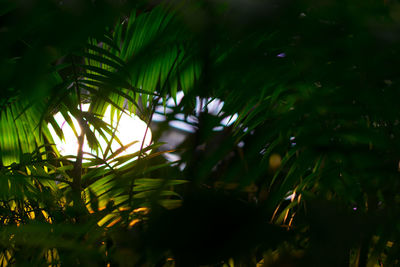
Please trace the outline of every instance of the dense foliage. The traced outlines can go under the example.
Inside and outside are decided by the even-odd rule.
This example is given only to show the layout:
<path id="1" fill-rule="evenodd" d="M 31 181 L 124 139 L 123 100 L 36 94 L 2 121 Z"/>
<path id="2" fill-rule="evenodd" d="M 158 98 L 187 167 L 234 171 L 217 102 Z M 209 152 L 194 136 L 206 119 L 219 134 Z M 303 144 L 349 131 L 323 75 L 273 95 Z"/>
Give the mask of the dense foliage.
<path id="1" fill-rule="evenodd" d="M 400 3 L 394 0 L 248 1 L 88 1 L 16 0 L 0 2 L 0 94 L 0 261 L 2 266 L 200 266 L 396 266 L 400 264 L 399 172 L 400 166 L 400 114 L 395 110 L 399 99 Z M 153 131 L 153 144 L 128 157 L 100 146 L 95 133 L 113 135 L 115 129 L 101 120 L 109 104 L 114 112 L 136 112 L 150 127 L 154 112 L 168 109 L 167 120 Z M 186 116 L 182 120 L 195 117 L 196 131 L 175 149 L 181 158 L 176 162 L 167 161 L 160 138 L 168 128 L 168 123 L 182 113 Z M 79 148 L 76 156 L 61 156 L 54 145 L 48 124 L 62 137 L 63 133 L 53 117 L 59 111 L 71 126 L 73 116 L 82 130 L 78 136 Z M 217 98 L 225 102 L 219 114 L 208 113 L 206 103 Z M 217 131 L 223 116 L 237 114 L 236 122 Z M 93 151 L 103 150 L 103 157 L 88 155 L 81 150 L 86 139 Z M 168 99 L 176 99 L 178 91 L 185 94 L 173 107 L 167 107 Z M 82 109 L 82 103 L 91 103 L 88 112 Z M 196 112 L 196 99 L 204 105 Z"/>

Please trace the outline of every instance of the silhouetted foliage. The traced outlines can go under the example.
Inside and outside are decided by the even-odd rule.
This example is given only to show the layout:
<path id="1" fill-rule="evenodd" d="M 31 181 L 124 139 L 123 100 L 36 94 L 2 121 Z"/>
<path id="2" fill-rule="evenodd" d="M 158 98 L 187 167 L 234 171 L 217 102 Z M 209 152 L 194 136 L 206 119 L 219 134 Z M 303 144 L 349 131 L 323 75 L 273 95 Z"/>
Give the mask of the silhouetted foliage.
<path id="1" fill-rule="evenodd" d="M 0 8 L 0 208 L 0 265 L 55 266 L 332 266 L 399 266 L 400 142 L 400 115 L 396 108 L 399 99 L 400 3 L 392 0 L 316 1 L 212 1 L 88 1 L 19 0 L 1 1 Z M 154 129 L 152 145 L 126 157 L 101 147 L 95 133 L 112 136 L 115 129 L 101 120 L 109 105 L 115 113 L 134 112 L 150 126 L 155 112 L 162 113 L 167 118 Z M 79 148 L 76 156 L 61 155 L 54 145 L 49 124 L 60 138 L 64 133 L 53 117 L 59 111 L 70 125 L 74 117 L 82 130 L 78 137 Z M 174 150 L 180 159 L 175 162 L 167 161 L 161 138 L 170 127 L 169 122 L 177 120 L 190 122 L 195 130 Z M 222 110 L 216 114 L 209 112 L 207 103 L 214 99 L 223 101 Z M 93 157 L 82 152 L 83 141 L 94 151 L 104 150 L 104 157 Z M 221 119 L 237 114 L 237 119 L 230 125 L 221 125 Z M 83 110 L 82 103 L 91 103 L 88 111 Z M 178 92 L 185 94 L 181 100 L 176 99 Z M 172 98 L 176 105 L 168 106 Z"/>

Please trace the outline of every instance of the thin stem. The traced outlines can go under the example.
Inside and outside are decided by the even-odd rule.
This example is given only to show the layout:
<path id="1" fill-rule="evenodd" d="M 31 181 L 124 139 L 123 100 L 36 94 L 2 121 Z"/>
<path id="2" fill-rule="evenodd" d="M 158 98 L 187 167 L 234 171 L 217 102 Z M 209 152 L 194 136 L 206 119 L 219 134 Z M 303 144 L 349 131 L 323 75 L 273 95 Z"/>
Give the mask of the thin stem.
<path id="1" fill-rule="evenodd" d="M 76 68 L 73 57 L 71 57 L 73 73 L 74 75 L 74 80 L 77 97 L 80 112 L 77 119 L 79 126 L 81 130 L 81 134 L 78 137 L 78 146 L 77 157 L 74 166 L 72 178 L 73 178 L 72 185 L 72 190 L 74 193 L 74 206 L 79 209 L 84 206 L 81 196 L 82 186 L 81 188 L 82 170 L 83 152 L 84 138 L 86 134 L 87 125 L 83 118 L 82 113 L 82 109 L 80 89 L 78 85 L 78 77 L 76 72 Z"/>

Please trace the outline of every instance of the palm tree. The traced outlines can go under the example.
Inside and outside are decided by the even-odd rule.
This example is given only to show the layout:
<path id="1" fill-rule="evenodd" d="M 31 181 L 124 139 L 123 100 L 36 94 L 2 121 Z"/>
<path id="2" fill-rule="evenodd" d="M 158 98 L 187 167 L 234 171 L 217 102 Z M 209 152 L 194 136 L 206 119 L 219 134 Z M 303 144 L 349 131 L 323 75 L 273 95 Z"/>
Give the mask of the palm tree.
<path id="1" fill-rule="evenodd" d="M 151 2 L 113 4 L 101 1 L 64 2 L 39 1 L 29 4 L 8 2 L 2 9 L 3 28 L 2 93 L 0 113 L 1 203 L 1 264 L 70 265 L 87 264 L 141 266 L 145 264 L 159 266 L 221 265 L 266 266 L 364 266 L 370 264 L 398 265 L 397 222 L 398 183 L 397 98 L 397 6 L 391 3 L 355 1 L 341 5 L 332 0 L 319 4 L 302 1 L 295 3 L 234 2 L 224 5 L 208 1 L 155 4 Z M 97 136 L 114 136 L 115 128 L 101 120 L 109 105 L 114 113 L 133 112 L 150 126 L 155 110 L 168 110 L 166 124 L 177 117 L 195 118 L 196 130 L 177 148 L 180 158 L 178 162 L 167 162 L 158 139 L 166 128 L 161 124 L 152 144 L 131 155 L 120 156 L 122 149 L 84 160 L 87 156 L 82 148 L 85 138 L 93 151 L 101 149 Z M 72 117 L 78 121 L 81 131 L 78 137 L 79 148 L 75 156 L 61 156 L 55 147 L 48 125 L 62 138 L 63 132 L 53 117 L 58 111 L 73 128 Z M 216 98 L 224 101 L 220 114 L 207 113 L 207 102 Z M 223 117 L 237 113 L 237 120 L 219 132 L 215 130 Z M 167 107 L 166 99 L 176 99 L 177 92 L 184 92 L 184 98 L 172 107 Z M 199 112 L 194 112 L 196 100 L 204 104 Z M 90 103 L 88 112 L 81 108 L 84 103 Z"/>
<path id="2" fill-rule="evenodd" d="M 170 35 L 174 21 L 166 6 L 150 8 L 137 6 L 124 17 L 115 17 L 120 7 L 113 7 L 107 15 L 116 18 L 116 24 L 100 25 L 83 40 L 78 36 L 73 42 L 81 45 L 77 48 L 70 46 L 64 54 L 39 62 L 40 78 L 27 77 L 27 81 L 40 82 L 32 85 L 37 90 L 38 96 L 28 95 L 25 81 L 19 84 L 11 79 L 2 103 L 1 120 L 2 204 L 5 212 L 1 215 L 6 228 L 2 234 L 6 239 L 2 255 L 3 264 L 15 263 L 58 264 L 74 264 L 86 262 L 104 248 L 105 230 L 118 223 L 130 228 L 143 214 L 136 209 L 149 207 L 148 200 L 160 194 L 159 202 L 166 207 L 172 207 L 181 201 L 171 189 L 163 190 L 185 182 L 177 179 L 160 180 L 151 175 L 159 168 L 170 165 L 166 160 L 158 160 L 162 152 L 147 153 L 161 145 L 156 143 L 128 156 L 118 156 L 122 149 L 105 153 L 103 158 L 95 157 L 88 162 L 84 161 L 83 143 L 85 139 L 93 150 L 101 149 L 95 134 L 114 136 L 114 129 L 102 121 L 106 108 L 111 105 L 113 112 L 136 112 L 149 126 L 156 103 L 174 94 L 195 80 L 195 61 L 190 61 L 184 51 L 184 42 Z M 75 157 L 61 156 L 55 147 L 48 125 L 52 126 L 61 139 L 64 134 L 52 115 L 59 111 L 76 133 L 71 117 L 75 117 L 81 130 L 78 139 L 79 148 Z M 33 50 L 45 45 L 25 38 L 21 40 L 28 47 L 18 51 L 23 57 L 11 59 L 6 63 L 15 64 L 20 72 Z M 59 15 L 74 17 L 63 9 L 61 3 L 57 6 L 50 2 L 43 5 L 49 13 L 42 10 L 38 11 L 38 16 L 46 14 L 51 17 Z M 23 11 L 24 7 L 9 4 L 6 14 L 10 16 Z M 87 245 L 73 247 L 85 238 L 86 231 L 93 232 Z M 91 252 L 86 256 L 81 255 L 76 259 L 68 253 L 82 250 Z M 101 13 L 101 3 L 95 3 L 92 19 Z M 76 224 L 85 231 L 68 229 L 68 223 Z M 88 112 L 82 109 L 82 103 L 91 103 Z M 26 250 L 33 250 L 43 256 L 37 258 Z M 49 47 L 59 53 L 63 45 Z M 72 237 L 64 241 L 62 236 L 64 231 Z M 90 3 L 83 3 L 82 9 L 91 7 Z M 45 236 L 46 241 L 41 243 L 39 236 Z M 26 243 L 26 234 L 33 236 Z M 132 163 L 125 165 L 130 159 L 137 159 Z M 11 235 L 16 235 L 15 240 L 8 240 Z M 100 260 L 104 262 L 116 259 L 109 258 Z M 94 251 L 88 248 L 96 244 Z M 19 35 L 14 42 L 20 42 Z M 39 25 L 30 30 L 38 30 Z M 86 21 L 86 16 L 79 23 Z M 44 38 L 39 35 L 33 38 Z M 39 224 L 31 227 L 34 222 Z"/>

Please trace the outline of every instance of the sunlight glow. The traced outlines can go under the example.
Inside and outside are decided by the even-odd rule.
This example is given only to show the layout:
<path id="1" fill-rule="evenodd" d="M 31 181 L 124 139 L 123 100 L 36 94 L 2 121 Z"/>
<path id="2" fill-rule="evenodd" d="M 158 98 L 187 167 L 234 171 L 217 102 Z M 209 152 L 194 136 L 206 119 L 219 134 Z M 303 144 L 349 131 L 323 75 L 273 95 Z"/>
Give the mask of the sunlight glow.
<path id="1" fill-rule="evenodd" d="M 143 148 L 151 144 L 152 138 L 151 130 L 148 129 L 145 137 L 147 125 L 134 114 L 129 115 L 125 113 L 122 114 L 117 128 L 117 111 L 113 116 L 113 120 L 111 120 L 111 108 L 109 105 L 102 120 L 114 128 L 116 127 L 116 135 L 121 142 L 120 144 L 114 139 L 111 144 L 111 150 L 106 154 L 108 156 L 122 147 L 121 145 L 125 146 L 137 140 L 137 142 L 128 147 L 128 148 L 116 156 L 121 156 L 134 153 L 140 150 L 143 141 L 144 141 Z M 76 156 L 78 149 L 78 141 L 72 129 L 65 120 L 61 113 L 57 113 L 54 117 L 57 123 L 63 131 L 64 136 L 64 140 L 60 140 L 51 125 L 49 123 L 49 128 L 59 153 L 63 156 L 67 156 L 69 155 Z M 96 130 L 95 135 L 98 141 L 99 141 L 100 149 L 97 153 L 89 148 L 86 137 L 83 146 L 83 151 L 87 153 L 91 153 L 99 157 L 103 158 L 108 143 Z M 71 118 L 78 135 L 80 135 L 81 131 L 77 121 L 72 117 Z M 83 111 L 87 111 L 89 108 L 89 104 L 84 104 L 82 107 Z M 108 140 L 112 137 L 109 134 L 105 133 Z M 85 157 L 89 157 L 86 154 Z"/>

